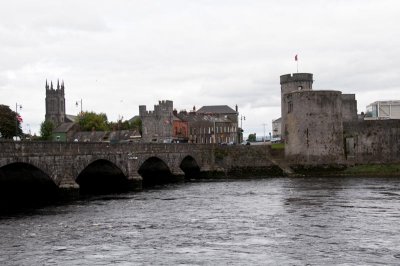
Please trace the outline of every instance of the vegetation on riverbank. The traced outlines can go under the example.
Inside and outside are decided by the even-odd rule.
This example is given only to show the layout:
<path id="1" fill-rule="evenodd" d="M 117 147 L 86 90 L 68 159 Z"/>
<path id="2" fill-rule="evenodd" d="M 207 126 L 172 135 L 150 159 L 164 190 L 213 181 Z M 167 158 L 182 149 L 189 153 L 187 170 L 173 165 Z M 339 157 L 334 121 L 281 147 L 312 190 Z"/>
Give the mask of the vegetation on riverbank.
<path id="1" fill-rule="evenodd" d="M 271 149 L 283 150 L 285 148 L 285 144 L 283 143 L 272 143 L 271 145 Z"/>

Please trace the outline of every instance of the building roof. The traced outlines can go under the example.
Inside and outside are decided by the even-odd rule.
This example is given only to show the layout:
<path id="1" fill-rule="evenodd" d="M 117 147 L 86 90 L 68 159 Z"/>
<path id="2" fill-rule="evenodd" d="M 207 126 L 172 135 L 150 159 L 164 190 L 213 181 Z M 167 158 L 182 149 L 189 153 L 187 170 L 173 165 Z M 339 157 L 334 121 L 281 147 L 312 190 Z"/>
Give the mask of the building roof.
<path id="1" fill-rule="evenodd" d="M 140 138 L 141 136 L 139 132 L 135 130 L 121 130 L 117 131 L 84 131 L 76 132 L 74 135 L 74 139 L 76 139 L 79 141 L 84 141 L 99 142 L 116 140 L 121 141 L 127 141 Z"/>
<path id="2" fill-rule="evenodd" d="M 78 116 L 66 114 L 65 116 L 66 118 L 66 122 L 75 122 L 75 121 L 77 117 Z"/>
<path id="3" fill-rule="evenodd" d="M 272 121 L 274 123 L 281 123 L 282 122 L 282 118 L 281 117 Z"/>
<path id="4" fill-rule="evenodd" d="M 207 114 L 194 114 L 192 113 L 188 114 L 182 113 L 180 113 L 176 116 L 182 120 L 184 121 L 191 122 L 214 122 L 218 123 L 225 122 L 225 123 L 230 122 L 228 123 L 234 122 L 228 117 L 217 117 Z"/>
<path id="5" fill-rule="evenodd" d="M 228 106 L 226 105 L 216 105 L 212 106 L 204 106 L 197 110 L 197 113 L 202 113 L 219 114 L 236 114 L 237 112 Z"/>
<path id="6" fill-rule="evenodd" d="M 58 126 L 58 127 L 53 130 L 53 133 L 65 133 L 70 131 L 76 123 L 72 122 L 65 122 L 67 123 L 63 123 Z"/>
<path id="7" fill-rule="evenodd" d="M 380 104 L 381 105 L 400 105 L 400 100 L 390 100 L 386 101 L 376 101 L 368 105 L 368 106 Z"/>

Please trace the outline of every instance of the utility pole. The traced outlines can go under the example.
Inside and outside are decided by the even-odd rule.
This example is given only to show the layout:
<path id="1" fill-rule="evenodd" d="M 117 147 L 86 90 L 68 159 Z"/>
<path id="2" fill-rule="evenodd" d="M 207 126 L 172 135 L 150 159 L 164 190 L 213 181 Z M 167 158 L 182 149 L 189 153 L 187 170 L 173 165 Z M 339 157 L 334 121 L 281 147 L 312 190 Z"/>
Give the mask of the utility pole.
<path id="1" fill-rule="evenodd" d="M 241 134 L 240 132 L 241 139 L 238 141 L 241 142 L 243 141 L 243 133 L 244 131 L 242 125 L 243 120 L 247 119 L 246 118 L 245 116 L 241 115 L 240 117 L 241 125 L 240 123 Z"/>
<path id="2" fill-rule="evenodd" d="M 265 144 L 266 140 L 266 125 L 268 124 L 264 123 L 262 124 L 264 129 L 264 134 L 263 141 Z"/>
<path id="3" fill-rule="evenodd" d="M 80 113 L 82 114 L 83 111 L 82 100 L 81 98 L 80 101 L 76 101 L 76 107 L 78 107 L 80 103 L 81 111 Z"/>

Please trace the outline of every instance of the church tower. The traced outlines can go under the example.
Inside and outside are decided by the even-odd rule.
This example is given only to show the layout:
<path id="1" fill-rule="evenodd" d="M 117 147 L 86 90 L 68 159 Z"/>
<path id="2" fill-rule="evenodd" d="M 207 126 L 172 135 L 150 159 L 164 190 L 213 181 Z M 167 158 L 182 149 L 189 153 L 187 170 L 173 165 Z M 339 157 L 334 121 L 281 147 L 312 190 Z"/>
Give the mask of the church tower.
<path id="1" fill-rule="evenodd" d="M 46 81 L 45 87 L 46 91 L 46 99 L 45 97 L 46 104 L 46 108 L 45 121 L 51 121 L 54 125 L 56 127 L 65 122 L 66 117 L 65 108 L 64 84 L 63 80 L 60 84 L 57 80 L 57 88 L 54 90 L 52 81 L 48 84 L 47 79 Z"/>

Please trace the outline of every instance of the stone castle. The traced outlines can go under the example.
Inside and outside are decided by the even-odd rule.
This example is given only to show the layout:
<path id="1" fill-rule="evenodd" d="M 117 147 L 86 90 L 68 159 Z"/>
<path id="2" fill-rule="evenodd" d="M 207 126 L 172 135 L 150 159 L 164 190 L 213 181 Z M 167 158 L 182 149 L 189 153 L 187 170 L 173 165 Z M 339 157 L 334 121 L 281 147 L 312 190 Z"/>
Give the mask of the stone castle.
<path id="1" fill-rule="evenodd" d="M 293 164 L 301 164 L 348 163 L 366 163 L 393 162 L 393 159 L 400 160 L 400 120 L 382 120 L 368 121 L 357 114 L 357 103 L 354 94 L 344 94 L 340 91 L 330 90 L 312 90 L 313 74 L 307 73 L 294 73 L 280 76 L 281 92 L 281 124 L 282 138 L 285 143 L 285 158 Z"/>
<path id="2" fill-rule="evenodd" d="M 139 107 L 139 115 L 142 121 L 142 139 L 144 142 L 148 142 L 171 139 L 172 138 L 173 118 L 173 102 L 168 100 L 164 101 L 159 101 L 159 105 L 154 105 L 154 111 L 147 111 L 146 106 L 141 104 Z"/>

